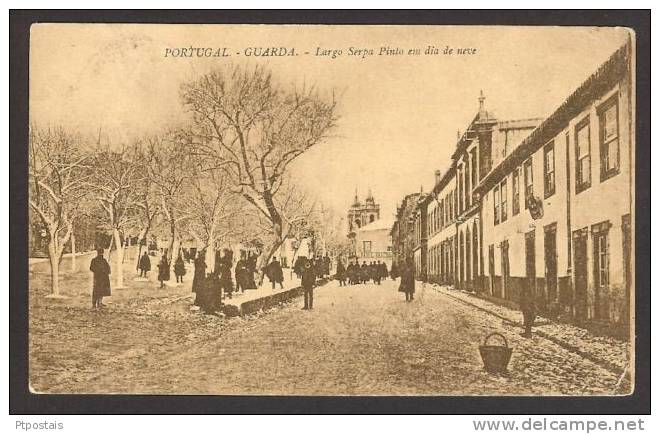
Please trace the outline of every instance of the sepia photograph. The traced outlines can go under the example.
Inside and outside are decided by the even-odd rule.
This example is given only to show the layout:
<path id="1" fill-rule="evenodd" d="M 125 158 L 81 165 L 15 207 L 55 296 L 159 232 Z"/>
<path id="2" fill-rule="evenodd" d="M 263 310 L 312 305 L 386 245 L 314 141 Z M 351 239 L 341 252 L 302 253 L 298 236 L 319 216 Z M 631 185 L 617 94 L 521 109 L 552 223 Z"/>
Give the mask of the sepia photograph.
<path id="1" fill-rule="evenodd" d="M 454 396 L 608 397 L 632 395 L 635 386 L 636 36 L 631 28 L 594 26 L 43 23 L 32 24 L 29 42 L 28 237 L 28 376 L 30 393 L 41 395 Z"/>

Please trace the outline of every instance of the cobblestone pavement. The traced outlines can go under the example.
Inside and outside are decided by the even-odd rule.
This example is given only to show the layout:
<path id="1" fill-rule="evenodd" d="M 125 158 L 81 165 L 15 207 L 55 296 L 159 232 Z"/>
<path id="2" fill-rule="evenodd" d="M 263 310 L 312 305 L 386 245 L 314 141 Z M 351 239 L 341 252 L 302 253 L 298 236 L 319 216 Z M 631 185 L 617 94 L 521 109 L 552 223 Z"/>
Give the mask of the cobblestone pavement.
<path id="1" fill-rule="evenodd" d="M 617 375 L 543 338 L 523 339 L 519 328 L 419 283 L 414 303 L 405 303 L 396 283 L 389 280 L 378 286 L 373 284 L 339 287 L 334 281 L 315 291 L 314 311 L 302 311 L 300 298 L 282 307 L 248 318 L 223 319 L 186 311 L 187 299 L 174 299 L 172 312 L 152 309 L 147 305 L 111 306 L 103 312 L 43 303 L 32 309 L 30 352 L 31 384 L 36 391 L 62 393 L 183 393 L 187 394 L 416 395 L 573 395 L 612 394 L 618 379 Z M 485 335 L 497 330 L 505 335 L 514 349 L 508 376 L 494 376 L 483 370 L 478 348 Z"/>

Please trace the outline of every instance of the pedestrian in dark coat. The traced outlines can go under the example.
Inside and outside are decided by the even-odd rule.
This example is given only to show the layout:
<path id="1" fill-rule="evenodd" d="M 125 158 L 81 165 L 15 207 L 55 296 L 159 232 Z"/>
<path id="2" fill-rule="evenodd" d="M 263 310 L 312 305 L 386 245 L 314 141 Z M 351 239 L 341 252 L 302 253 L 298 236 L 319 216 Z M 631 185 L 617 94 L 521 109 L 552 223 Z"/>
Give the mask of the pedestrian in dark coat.
<path id="1" fill-rule="evenodd" d="M 309 260 L 304 266 L 302 275 L 302 279 L 301 284 L 303 289 L 304 301 L 304 305 L 303 310 L 309 310 L 313 309 L 313 290 L 316 284 L 316 274 L 314 264 Z"/>
<path id="2" fill-rule="evenodd" d="M 147 272 L 151 270 L 151 266 L 150 259 L 147 252 L 144 252 L 142 256 L 140 258 L 138 267 L 140 271 L 140 276 L 138 277 L 147 277 Z"/>
<path id="3" fill-rule="evenodd" d="M 163 288 L 164 284 L 164 281 L 169 281 L 170 277 L 170 265 L 165 254 L 164 253 L 158 265 L 158 271 L 159 269 L 158 278 L 160 282 L 160 288 Z"/>
<path id="4" fill-rule="evenodd" d="M 203 296 L 199 294 L 201 294 L 204 290 L 205 281 L 206 277 L 206 271 L 205 252 L 199 252 L 196 259 L 194 261 L 194 274 L 192 286 L 192 292 L 196 294 L 195 301 L 195 305 L 200 305 L 199 300 L 200 302 Z"/>
<path id="5" fill-rule="evenodd" d="M 367 283 L 370 277 L 369 268 L 365 261 L 364 260 L 360 269 L 360 279 L 361 283 Z"/>
<path id="6" fill-rule="evenodd" d="M 388 275 L 388 271 L 387 266 L 384 262 L 382 263 L 379 261 L 378 260 L 379 274 L 381 279 L 386 279 Z"/>
<path id="7" fill-rule="evenodd" d="M 231 274 L 232 256 L 229 249 L 223 250 L 224 255 L 220 259 L 216 261 L 216 268 L 214 271 L 215 276 L 218 278 L 221 292 L 227 295 L 231 300 L 234 288 Z"/>
<path id="8" fill-rule="evenodd" d="M 330 266 L 331 262 L 329 257 L 327 253 L 326 254 L 323 259 L 323 276 L 329 276 L 330 274 Z"/>
<path id="9" fill-rule="evenodd" d="M 184 261 L 181 255 L 180 254 L 175 262 L 174 269 L 177 284 L 178 283 L 183 283 L 183 277 L 186 273 L 186 269 L 185 266 Z"/>
<path id="10" fill-rule="evenodd" d="M 257 266 L 257 259 L 258 255 L 249 251 L 247 259 L 247 270 L 246 289 L 256 289 L 257 287 L 255 280 L 255 274 Z"/>
<path id="11" fill-rule="evenodd" d="M 410 302 L 414 300 L 415 285 L 414 268 L 411 258 L 408 258 L 405 265 L 401 271 L 401 280 L 399 288 L 399 292 L 404 292 L 406 296 L 406 302 Z"/>
<path id="12" fill-rule="evenodd" d="M 105 306 L 102 302 L 102 298 L 105 296 L 110 296 L 111 294 L 109 275 L 111 274 L 111 269 L 109 264 L 103 256 L 103 249 L 97 249 L 97 257 L 93 258 L 90 264 L 90 270 L 93 274 L 92 304 L 94 308 L 100 308 Z"/>
<path id="13" fill-rule="evenodd" d="M 299 280 L 302 276 L 302 273 L 304 269 L 306 258 L 299 256 L 296 260 L 294 264 L 294 271 Z"/>
<path id="14" fill-rule="evenodd" d="M 339 281 L 339 286 L 345 286 L 346 284 L 346 271 L 342 262 L 341 258 L 338 258 L 337 261 L 335 279 Z"/>
<path id="15" fill-rule="evenodd" d="M 237 293 L 239 290 L 243 293 L 248 285 L 248 269 L 247 264 L 246 255 L 244 251 L 241 252 L 241 257 L 237 263 L 235 269 L 236 289 Z"/>
<path id="16" fill-rule="evenodd" d="M 536 307 L 533 295 L 531 289 L 526 288 L 521 292 L 520 306 L 523 316 L 523 322 L 525 330 L 522 336 L 528 338 L 532 337 L 532 329 L 536 316 Z"/>
<path id="17" fill-rule="evenodd" d="M 272 289 L 275 290 L 275 284 L 278 283 L 283 290 L 283 272 L 280 264 L 276 257 L 273 257 L 271 262 L 266 268 L 266 274 L 272 284 Z"/>

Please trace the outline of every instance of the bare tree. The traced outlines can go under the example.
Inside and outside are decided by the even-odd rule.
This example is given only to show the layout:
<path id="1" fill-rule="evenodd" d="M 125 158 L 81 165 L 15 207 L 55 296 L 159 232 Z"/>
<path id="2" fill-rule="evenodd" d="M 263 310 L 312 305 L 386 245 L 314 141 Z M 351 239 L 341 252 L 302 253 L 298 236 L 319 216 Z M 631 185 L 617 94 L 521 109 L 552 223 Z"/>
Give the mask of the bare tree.
<path id="1" fill-rule="evenodd" d="M 129 148 L 122 146 L 113 147 L 108 144 L 103 145 L 99 144 L 90 157 L 91 166 L 93 173 L 86 185 L 90 188 L 94 198 L 98 200 L 104 212 L 106 225 L 111 232 L 116 251 L 115 258 L 116 262 L 115 273 L 116 279 L 115 288 L 124 288 L 123 271 L 124 250 L 122 238 L 125 229 L 131 222 L 132 216 L 135 212 L 138 202 L 137 187 L 144 177 L 139 172 Z"/>
<path id="2" fill-rule="evenodd" d="M 197 242 L 206 253 L 207 266 L 211 269 L 215 260 L 215 243 L 239 232 L 237 217 L 241 217 L 241 204 L 232 193 L 226 174 L 223 170 L 215 170 L 201 171 L 198 166 L 188 183 L 187 194 L 181 199 L 181 213 L 186 216 L 185 221 L 185 229 Z"/>
<path id="3" fill-rule="evenodd" d="M 260 259 L 260 270 L 269 258 L 280 247 L 286 236 L 285 221 L 279 204 L 287 201 L 277 200 L 290 163 L 313 146 L 323 141 L 336 124 L 336 102 L 333 94 L 329 99 L 322 98 L 315 89 L 289 90 L 277 85 L 268 71 L 260 65 L 252 69 L 235 67 L 214 71 L 182 86 L 181 93 L 184 106 L 192 114 L 192 127 L 186 134 L 186 140 L 199 155 L 205 157 L 209 167 L 225 167 L 231 178 L 236 192 L 242 196 L 270 224 L 271 238 Z"/>
<path id="4" fill-rule="evenodd" d="M 135 230 L 138 234 L 138 248 L 136 266 L 136 271 L 138 268 L 143 244 L 148 250 L 148 238 L 157 216 L 160 211 L 159 199 L 156 186 L 149 175 L 149 157 L 143 146 L 142 142 L 138 142 L 133 150 L 133 154 L 132 159 L 139 174 L 141 174 L 139 181 L 135 185 L 135 201 L 128 224 L 131 229 Z"/>
<path id="5" fill-rule="evenodd" d="M 88 156 L 81 151 L 82 143 L 81 139 L 60 129 L 41 129 L 32 125 L 29 135 L 29 205 L 39 218 L 47 232 L 48 242 L 48 253 L 51 271 L 51 296 L 60 297 L 59 276 L 60 264 L 66 244 L 70 241 L 75 220 L 84 211 L 83 200 L 87 193 L 85 184 L 91 174 L 87 165 Z"/>
<path id="6" fill-rule="evenodd" d="M 191 150 L 177 140 L 178 135 L 168 134 L 161 137 L 155 137 L 148 140 L 146 150 L 146 174 L 155 189 L 155 193 L 160 203 L 160 211 L 168 227 L 169 233 L 168 259 L 170 263 L 178 250 L 179 232 L 179 226 L 186 215 L 179 212 L 181 208 L 181 200 L 186 191 L 186 182 L 191 176 Z"/>

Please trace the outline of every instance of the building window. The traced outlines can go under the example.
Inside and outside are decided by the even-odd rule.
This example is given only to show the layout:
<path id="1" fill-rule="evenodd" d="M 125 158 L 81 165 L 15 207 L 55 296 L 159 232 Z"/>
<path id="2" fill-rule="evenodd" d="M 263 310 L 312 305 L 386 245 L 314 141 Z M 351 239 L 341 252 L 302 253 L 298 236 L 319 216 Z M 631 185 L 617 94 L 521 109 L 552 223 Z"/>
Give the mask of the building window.
<path id="1" fill-rule="evenodd" d="M 590 137 L 589 116 L 577 125 L 575 134 L 576 140 L 576 194 L 590 187 L 591 183 L 591 169 L 590 146 Z"/>
<path id="2" fill-rule="evenodd" d="M 519 168 L 515 168 L 512 175 L 512 215 L 517 215 L 520 211 L 520 188 L 519 181 L 520 175 L 519 177 L 520 170 Z"/>
<path id="3" fill-rule="evenodd" d="M 507 181 L 505 178 L 501 183 L 500 187 L 501 205 L 500 204 L 501 219 L 500 217 L 501 222 L 505 222 L 507 219 Z"/>
<path id="4" fill-rule="evenodd" d="M 554 142 L 551 142 L 544 147 L 544 197 L 547 198 L 551 196 L 555 193 L 555 165 Z"/>
<path id="5" fill-rule="evenodd" d="M 619 136 L 618 113 L 618 94 L 612 97 L 604 104 L 599 109 L 599 135 L 601 162 L 601 182 L 619 173 Z"/>
<path id="6" fill-rule="evenodd" d="M 375 221 L 375 217 L 373 214 L 369 216 L 369 220 L 371 224 L 372 223 Z"/>
<path id="7" fill-rule="evenodd" d="M 499 200 L 500 202 L 499 186 L 495 186 L 493 194 L 493 202 L 494 206 L 493 210 L 494 216 L 494 225 L 500 224 L 499 223 Z"/>
<path id="8" fill-rule="evenodd" d="M 366 257 L 370 257 L 371 255 L 371 241 L 363 241 L 363 256 Z"/>
<path id="9" fill-rule="evenodd" d="M 444 207 L 445 202 L 443 198 L 440 203 L 440 212 L 441 220 L 440 227 L 443 228 L 446 219 L 445 216 L 445 205 Z"/>
<path id="10" fill-rule="evenodd" d="M 527 202 L 529 197 L 533 197 L 533 178 L 532 161 L 532 157 L 523 163 L 524 176 L 525 192 L 524 190 L 525 209 L 529 208 L 528 207 Z"/>
<path id="11" fill-rule="evenodd" d="M 597 284 L 599 288 L 603 288 L 607 287 L 609 280 L 608 248 L 607 232 L 595 234 L 594 239 L 596 254 L 595 260 Z"/>

